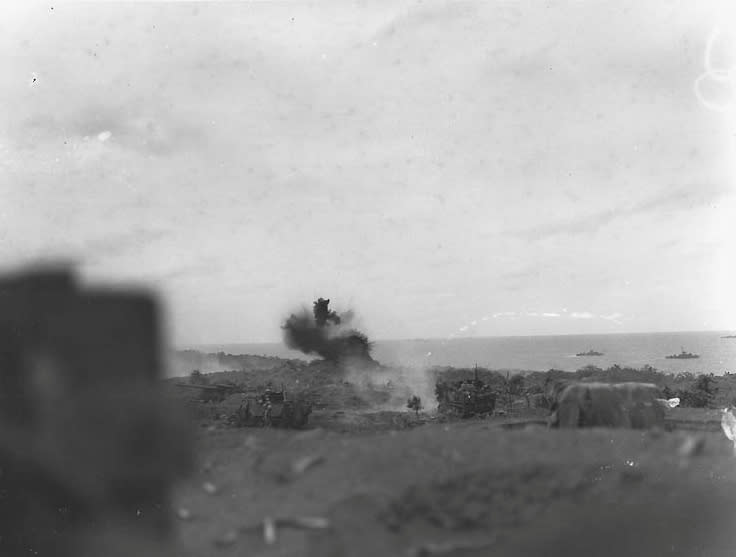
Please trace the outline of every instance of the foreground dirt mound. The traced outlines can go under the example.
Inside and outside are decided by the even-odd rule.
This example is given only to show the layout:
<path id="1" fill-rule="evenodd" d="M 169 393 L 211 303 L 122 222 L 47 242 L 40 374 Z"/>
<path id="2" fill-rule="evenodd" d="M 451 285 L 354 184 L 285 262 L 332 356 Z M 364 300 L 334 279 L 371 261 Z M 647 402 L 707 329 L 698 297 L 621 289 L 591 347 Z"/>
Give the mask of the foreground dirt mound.
<path id="1" fill-rule="evenodd" d="M 429 527 L 387 529 L 380 525 L 388 505 L 385 498 L 363 494 L 350 497 L 334 506 L 329 514 L 334 526 L 332 533 L 319 533 L 311 536 L 308 556 L 313 557 L 367 557 L 373 555 L 399 556 L 444 555 L 455 557 L 479 557 L 493 555 L 508 557 L 546 556 L 551 557 L 574 557 L 578 556 L 619 557 L 626 555 L 691 557 L 697 555 L 712 557 L 730 557 L 736 544 L 736 534 L 731 524 L 736 502 L 732 493 L 727 493 L 704 481 L 688 484 L 672 492 L 665 487 L 619 488 L 614 480 L 610 485 L 602 484 L 597 490 L 605 495 L 609 489 L 621 491 L 618 502 L 612 497 L 599 501 L 572 496 L 568 493 L 549 493 L 545 509 L 507 517 L 501 507 L 495 510 L 499 518 L 493 526 L 441 529 Z M 520 509 L 526 508 L 522 499 L 516 499 Z"/>
<path id="2" fill-rule="evenodd" d="M 194 518 L 182 524 L 183 555 L 236 555 L 274 555 L 353 556 L 442 554 L 446 555 L 723 555 L 735 529 L 722 523 L 736 516 L 736 464 L 730 443 L 721 432 L 639 432 L 627 430 L 550 431 L 542 427 L 507 430 L 493 423 L 479 421 L 445 424 L 429 422 L 417 427 L 356 435 L 318 429 L 300 432 L 258 429 L 201 429 L 201 471 L 178 494 L 177 504 L 192 511 Z M 265 544 L 260 529 L 249 529 L 267 517 L 319 516 L 329 518 L 331 529 L 313 533 L 287 529 L 278 532 L 276 544 Z M 344 422 L 390 418 L 390 413 L 364 413 L 367 418 L 345 414 Z M 215 543 L 232 530 L 237 533 L 225 547 Z M 294 473 L 295 467 L 305 462 L 313 463 L 302 473 Z M 616 543 L 626 551 L 606 553 Z M 212 492 L 201 488 L 207 481 L 217 488 Z M 609 540 L 603 548 L 596 545 L 598 537 Z M 664 525 L 669 521 L 677 525 L 670 533 Z"/>
<path id="3" fill-rule="evenodd" d="M 328 514 L 335 524 L 333 531 L 311 535 L 310 556 L 426 555 L 432 554 L 474 556 L 489 555 L 667 555 L 732 555 L 736 537 L 730 521 L 736 512 L 736 469 L 720 436 L 710 436 L 703 454 L 687 455 L 681 449 L 688 438 L 680 434 L 642 435 L 627 431 L 582 431 L 563 434 L 541 430 L 476 439 L 502 448 L 502 454 L 475 461 L 475 470 L 463 471 L 468 465 L 468 449 L 456 444 L 449 454 L 459 470 L 436 480 L 419 472 L 415 483 L 396 493 L 352 495 L 334 505 Z M 523 453 L 536 438 L 540 450 Z M 544 453 L 550 442 L 557 446 L 557 454 Z M 423 465 L 436 471 L 431 458 Z M 488 451 L 471 451 L 477 456 Z M 470 430 L 460 436 L 472 435 Z"/>
<path id="4" fill-rule="evenodd" d="M 391 529 L 396 531 L 425 523 L 429 525 L 451 530 L 463 530 L 487 526 L 513 526 L 532 519 L 556 497 L 574 497 L 579 498 L 600 484 L 604 474 L 595 466 L 581 474 L 577 469 L 574 474 L 561 474 L 551 466 L 532 463 L 522 465 L 511 470 L 484 470 L 467 473 L 437 482 L 412 486 L 391 503 L 380 519 Z"/>

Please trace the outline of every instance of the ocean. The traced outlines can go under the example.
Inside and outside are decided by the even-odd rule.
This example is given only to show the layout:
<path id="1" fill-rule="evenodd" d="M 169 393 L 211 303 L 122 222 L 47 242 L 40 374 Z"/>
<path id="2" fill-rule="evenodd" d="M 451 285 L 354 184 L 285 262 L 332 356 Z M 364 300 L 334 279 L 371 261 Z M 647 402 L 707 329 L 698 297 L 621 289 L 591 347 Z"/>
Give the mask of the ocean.
<path id="1" fill-rule="evenodd" d="M 572 371 L 591 364 L 604 368 L 616 365 L 634 367 L 649 365 L 661 371 L 675 373 L 683 372 L 723 374 L 727 372 L 736 372 L 736 338 L 721 338 L 731 331 L 715 332 L 681 332 L 545 336 L 485 337 L 450 339 L 385 340 L 374 342 L 373 357 L 384 365 L 471 367 L 475 365 L 491 369 L 526 370 L 545 371 L 551 368 Z M 287 348 L 282 344 L 232 344 L 193 346 L 189 347 L 200 351 L 275 356 L 285 358 L 311 358 Z M 681 349 L 700 355 L 700 358 L 683 360 L 666 359 L 667 355 L 679 353 Z M 593 350 L 605 354 L 598 357 L 578 357 L 574 354 Z"/>

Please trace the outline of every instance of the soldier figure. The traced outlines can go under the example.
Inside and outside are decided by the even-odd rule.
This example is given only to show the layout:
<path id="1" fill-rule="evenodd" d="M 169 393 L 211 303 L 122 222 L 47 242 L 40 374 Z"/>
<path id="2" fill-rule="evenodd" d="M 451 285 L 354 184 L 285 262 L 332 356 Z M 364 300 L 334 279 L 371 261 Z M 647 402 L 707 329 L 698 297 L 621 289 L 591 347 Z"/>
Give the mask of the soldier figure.
<path id="1" fill-rule="evenodd" d="M 272 396 L 273 392 L 271 387 L 269 383 L 266 388 L 264 393 L 261 397 L 260 401 L 262 406 L 264 410 L 264 425 L 268 427 L 271 425 L 272 405 Z"/>

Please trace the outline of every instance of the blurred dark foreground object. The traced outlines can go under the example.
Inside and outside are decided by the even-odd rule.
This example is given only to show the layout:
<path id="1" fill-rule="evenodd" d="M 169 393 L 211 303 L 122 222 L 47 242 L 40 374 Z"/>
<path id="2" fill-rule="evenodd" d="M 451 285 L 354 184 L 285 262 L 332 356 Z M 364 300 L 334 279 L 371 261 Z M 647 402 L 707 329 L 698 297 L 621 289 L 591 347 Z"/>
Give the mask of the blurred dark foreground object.
<path id="1" fill-rule="evenodd" d="M 164 555 L 171 532 L 170 490 L 174 481 L 188 471 L 193 458 L 190 432 L 184 414 L 164 401 L 161 389 L 160 334 L 157 307 L 150 293 L 79 288 L 71 273 L 63 269 L 39 269 L 0 278 L 0 555 Z"/>

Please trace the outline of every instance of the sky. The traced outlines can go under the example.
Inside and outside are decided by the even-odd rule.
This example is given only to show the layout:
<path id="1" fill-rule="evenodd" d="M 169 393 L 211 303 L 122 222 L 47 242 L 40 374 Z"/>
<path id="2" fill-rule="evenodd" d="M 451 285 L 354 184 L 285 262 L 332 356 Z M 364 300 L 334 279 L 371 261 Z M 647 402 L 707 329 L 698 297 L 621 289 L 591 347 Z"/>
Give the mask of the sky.
<path id="1" fill-rule="evenodd" d="M 145 285 L 160 294 L 173 344 L 279 341 L 284 317 L 320 296 L 331 299 L 334 310 L 354 309 L 365 332 L 378 339 L 728 329 L 736 327 L 735 270 L 731 255 L 736 229 L 736 192 L 734 188 L 733 36 L 728 2 L 632 1 L 615 2 L 386 2 L 70 3 L 4 3 L 0 9 L 0 262 L 4 270 L 48 260 L 72 260 L 85 282 Z"/>

